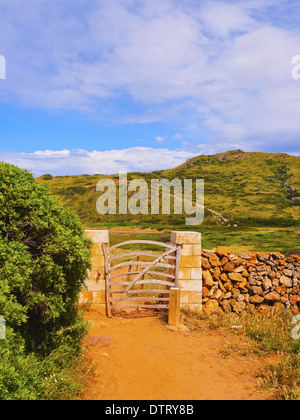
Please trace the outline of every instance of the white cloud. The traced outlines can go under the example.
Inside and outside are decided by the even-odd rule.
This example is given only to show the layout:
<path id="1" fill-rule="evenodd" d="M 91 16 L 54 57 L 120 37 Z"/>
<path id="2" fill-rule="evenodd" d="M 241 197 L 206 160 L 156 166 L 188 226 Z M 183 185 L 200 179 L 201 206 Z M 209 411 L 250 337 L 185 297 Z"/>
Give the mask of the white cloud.
<path id="1" fill-rule="evenodd" d="M 54 151 L 48 150 L 31 153 L 1 152 L 0 156 L 0 160 L 31 171 L 36 177 L 49 172 L 53 175 L 105 174 L 115 174 L 124 171 L 130 172 L 134 171 L 147 172 L 154 170 L 158 170 L 167 169 L 178 166 L 193 156 L 193 152 L 180 150 L 158 149 L 143 147 L 136 147 L 120 150 L 96 151 L 91 152 L 84 150 L 70 150 Z"/>
<path id="2" fill-rule="evenodd" d="M 300 82 L 291 78 L 291 58 L 299 53 L 300 35 L 298 30 L 279 27 L 266 11 L 269 6 L 278 7 L 286 2 L 271 0 L 224 1 L 220 0 L 200 1 L 150 0 L 90 0 L 88 6 L 86 0 L 57 0 L 29 0 L 30 7 L 19 7 L 19 0 L 0 0 L 1 31 L 0 36 L 1 53 L 7 59 L 7 79 L 0 89 L 0 102 L 14 102 L 28 106 L 49 109 L 73 110 L 94 115 L 103 119 L 126 124 L 145 124 L 159 121 L 180 122 L 180 129 L 187 139 L 190 126 L 199 126 L 198 135 L 202 135 L 202 126 L 210 131 L 210 145 L 223 140 L 224 144 L 248 144 L 267 149 L 279 143 L 282 136 L 289 136 L 291 151 L 297 147 L 300 128 Z M 133 103 L 125 109 L 117 101 L 123 96 Z"/>
<path id="3" fill-rule="evenodd" d="M 206 99 L 198 109 L 205 125 L 220 139 L 227 143 L 231 140 L 238 141 L 241 145 L 246 142 L 251 149 L 254 145 L 260 150 L 272 151 L 272 147 L 278 146 L 288 135 L 291 149 L 296 148 L 299 141 L 300 120 L 297 116 L 300 105 L 300 85 L 291 78 L 291 57 L 300 44 L 300 38 L 286 30 L 267 26 L 233 39 L 220 56 L 216 59 L 212 68 L 212 73 L 222 74 L 226 83 L 215 88 L 214 86 L 207 86 L 202 89 Z"/>
<path id="4" fill-rule="evenodd" d="M 258 23 L 251 17 L 249 13 L 254 4 L 246 1 L 242 2 L 229 3 L 228 1 L 204 1 L 201 5 L 197 14 L 206 29 L 212 34 L 219 37 L 226 37 L 232 32 L 238 32 L 236 31 L 247 32 L 252 30 L 258 26 Z"/>
<path id="5" fill-rule="evenodd" d="M 158 144 L 162 144 L 166 141 L 167 137 L 165 136 L 159 136 L 155 138 L 155 139 Z"/>

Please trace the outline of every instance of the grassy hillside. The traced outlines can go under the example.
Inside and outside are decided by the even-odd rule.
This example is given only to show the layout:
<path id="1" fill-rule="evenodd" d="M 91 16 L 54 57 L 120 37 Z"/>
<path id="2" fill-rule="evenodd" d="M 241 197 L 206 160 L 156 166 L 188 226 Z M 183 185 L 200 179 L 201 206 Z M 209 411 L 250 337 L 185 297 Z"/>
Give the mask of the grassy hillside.
<path id="1" fill-rule="evenodd" d="M 164 173 L 171 177 L 203 177 L 205 181 L 205 198 L 207 206 L 225 215 L 228 219 L 245 222 L 251 220 L 271 224 L 273 219 L 299 219 L 300 191 L 300 157 L 291 156 L 284 154 L 254 153 L 245 153 L 238 150 L 210 156 L 198 156 L 177 167 Z"/>
<path id="2" fill-rule="evenodd" d="M 255 226 L 294 226 L 299 223 L 300 187 L 300 157 L 291 156 L 284 154 L 256 153 L 246 153 L 239 150 L 208 156 L 198 156 L 173 169 L 144 173 L 135 172 L 127 175 L 129 181 L 135 178 L 143 178 L 150 184 L 152 178 L 182 179 L 205 179 L 205 216 L 204 225 L 219 225 L 224 224 L 224 220 L 213 214 L 212 210 L 219 213 L 228 220 L 224 225 L 233 224 Z M 88 225 L 108 222 L 122 224 L 129 222 L 135 223 L 154 224 L 159 226 L 184 224 L 184 216 L 166 215 L 116 215 L 100 216 L 96 210 L 96 201 L 100 194 L 96 189 L 97 182 L 103 178 L 112 178 L 118 184 L 118 174 L 109 177 L 101 175 L 92 175 L 53 177 L 45 175 L 37 179 L 49 183 L 52 192 L 59 197 L 64 204 L 73 209 L 78 213 L 83 223 Z"/>

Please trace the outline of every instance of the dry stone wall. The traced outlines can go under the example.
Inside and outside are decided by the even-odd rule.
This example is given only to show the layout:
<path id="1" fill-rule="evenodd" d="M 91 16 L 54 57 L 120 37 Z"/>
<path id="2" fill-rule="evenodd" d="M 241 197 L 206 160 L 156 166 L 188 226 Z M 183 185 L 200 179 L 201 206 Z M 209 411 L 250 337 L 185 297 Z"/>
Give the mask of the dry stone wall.
<path id="1" fill-rule="evenodd" d="M 223 248 L 219 248 L 212 250 L 201 250 L 201 234 L 194 232 L 177 232 L 173 231 L 170 239 L 173 245 L 181 244 L 181 255 L 179 269 L 179 286 L 181 290 L 181 306 L 186 307 L 209 314 L 230 312 L 241 313 L 246 310 L 270 314 L 284 310 L 291 310 L 298 315 L 300 311 L 300 256 L 293 255 L 287 258 L 279 252 L 267 253 L 245 253 L 238 255 Z M 86 234 L 94 241 L 92 261 L 92 268 L 86 281 L 87 290 L 81 292 L 80 303 L 89 302 L 97 310 L 106 313 L 106 291 L 103 246 L 109 247 L 109 236 L 108 231 L 99 231 L 86 231 Z"/>
<path id="2" fill-rule="evenodd" d="M 286 258 L 279 252 L 267 253 L 245 253 L 238 255 L 220 248 L 210 251 L 202 249 L 203 296 L 203 311 L 208 314 L 230 312 L 240 313 L 246 310 L 271 314 L 288 309 L 299 314 L 300 306 L 300 257 L 295 255 Z"/>

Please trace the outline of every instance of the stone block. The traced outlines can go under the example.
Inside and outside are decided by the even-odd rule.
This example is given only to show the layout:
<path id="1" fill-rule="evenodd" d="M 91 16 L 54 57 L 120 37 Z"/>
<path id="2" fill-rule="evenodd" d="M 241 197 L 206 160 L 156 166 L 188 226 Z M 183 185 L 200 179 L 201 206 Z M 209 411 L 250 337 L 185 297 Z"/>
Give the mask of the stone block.
<path id="1" fill-rule="evenodd" d="M 202 300 L 202 292 L 189 292 L 188 295 L 188 304 L 201 304 Z"/>
<path id="2" fill-rule="evenodd" d="M 85 282 L 86 285 L 88 289 L 88 291 L 94 292 L 95 291 L 105 291 L 105 280 L 94 281 L 87 279 Z"/>
<path id="3" fill-rule="evenodd" d="M 187 244 L 193 244 L 198 245 L 196 244 L 201 244 L 201 234 L 196 232 L 187 232 L 173 231 L 171 234 L 171 242 L 174 244 L 178 243 Z"/>
<path id="4" fill-rule="evenodd" d="M 106 302 L 106 296 L 105 291 L 101 291 L 103 292 L 93 292 L 93 304 L 105 304 Z"/>
<path id="5" fill-rule="evenodd" d="M 200 268 L 191 268 L 191 279 L 194 280 L 202 280 L 202 269 Z"/>
<path id="6" fill-rule="evenodd" d="M 105 266 L 105 262 L 104 257 L 103 255 L 97 255 L 93 254 L 91 259 L 92 267 L 95 268 L 103 268 Z"/>
<path id="7" fill-rule="evenodd" d="M 180 268 L 179 273 L 179 280 L 187 280 L 191 279 L 191 269 L 189 268 Z"/>
<path id="8" fill-rule="evenodd" d="M 183 304 L 188 304 L 189 302 L 189 293 L 191 292 L 185 291 L 181 291 L 180 294 L 180 302 L 181 306 Z"/>
<path id="9" fill-rule="evenodd" d="M 202 254 L 202 246 L 200 245 L 193 245 L 193 255 L 196 256 L 201 256 Z"/>
<path id="10" fill-rule="evenodd" d="M 89 280 L 93 281 L 98 282 L 101 280 L 105 280 L 105 271 L 103 267 L 96 267 L 94 268 L 93 268 L 89 274 L 89 275 L 86 281 L 90 281 Z"/>
<path id="11" fill-rule="evenodd" d="M 193 256 L 193 245 L 188 245 L 186 244 L 181 247 L 181 251 L 180 255 L 183 256 Z"/>
<path id="12" fill-rule="evenodd" d="M 103 244 L 101 243 L 94 243 L 92 247 L 92 255 L 98 255 L 102 256 L 104 255 L 103 250 Z"/>
<path id="13" fill-rule="evenodd" d="M 90 238 L 96 243 L 105 243 L 109 244 L 109 234 L 108 230 L 85 230 L 85 234 Z"/>
<path id="14" fill-rule="evenodd" d="M 180 267 L 185 268 L 201 268 L 201 257 L 199 256 L 182 256 L 180 259 Z"/>
<path id="15" fill-rule="evenodd" d="M 202 313 L 203 309 L 202 303 L 200 304 L 192 304 L 184 305 L 184 304 L 180 306 L 184 309 L 185 308 L 186 308 L 196 313 Z"/>
<path id="16" fill-rule="evenodd" d="M 202 281 L 200 280 L 182 280 L 179 285 L 180 289 L 184 292 L 201 292 L 202 290 Z"/>

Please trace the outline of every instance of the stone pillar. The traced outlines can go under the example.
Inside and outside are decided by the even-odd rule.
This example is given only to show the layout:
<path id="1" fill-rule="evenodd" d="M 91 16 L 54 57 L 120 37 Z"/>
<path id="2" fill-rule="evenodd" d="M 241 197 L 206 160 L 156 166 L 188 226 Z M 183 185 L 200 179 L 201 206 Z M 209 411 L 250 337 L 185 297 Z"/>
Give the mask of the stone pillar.
<path id="1" fill-rule="evenodd" d="M 202 279 L 201 256 L 201 234 L 196 232 L 189 232 L 173 231 L 171 235 L 171 244 L 175 246 L 179 243 L 181 243 L 181 254 L 179 272 L 179 287 L 181 290 L 180 296 L 181 304 L 181 308 L 186 307 L 193 310 L 200 311 L 202 310 Z"/>
<path id="2" fill-rule="evenodd" d="M 106 313 L 106 295 L 105 272 L 105 263 L 103 251 L 103 244 L 109 248 L 109 235 L 107 230 L 86 230 L 85 233 L 88 237 L 92 239 L 94 243 L 92 249 L 92 268 L 89 272 L 86 281 L 87 291 L 82 291 L 80 297 L 80 304 L 87 303 L 87 302 L 91 303 L 92 308 L 104 314 Z"/>

